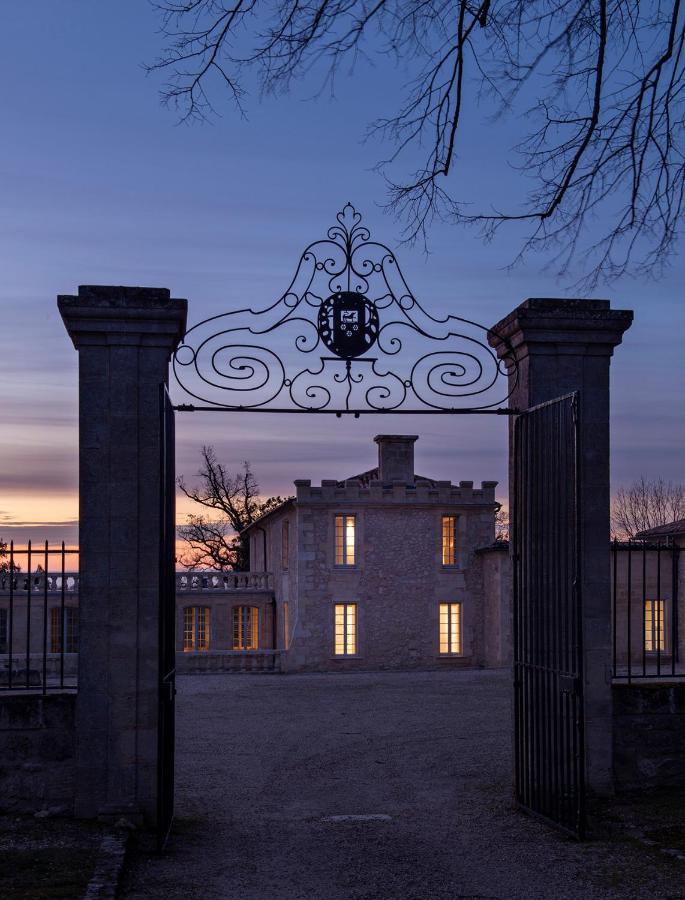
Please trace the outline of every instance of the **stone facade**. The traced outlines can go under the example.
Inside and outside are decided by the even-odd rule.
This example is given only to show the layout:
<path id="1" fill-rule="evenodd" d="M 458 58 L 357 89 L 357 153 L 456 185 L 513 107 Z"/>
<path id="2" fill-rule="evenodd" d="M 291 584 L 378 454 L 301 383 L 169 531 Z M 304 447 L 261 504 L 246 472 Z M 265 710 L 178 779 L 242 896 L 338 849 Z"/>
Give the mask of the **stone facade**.
<path id="1" fill-rule="evenodd" d="M 484 482 L 476 489 L 471 481 L 438 481 L 414 475 L 414 436 L 378 435 L 379 467 L 344 481 L 326 480 L 314 487 L 309 480 L 296 480 L 296 497 L 250 528 L 252 569 L 269 566 L 273 573 L 281 645 L 287 652 L 282 664 L 287 671 L 318 671 L 486 664 L 481 569 L 474 551 L 494 542 L 495 482 Z M 354 605 L 356 612 L 356 644 L 354 653 L 336 654 L 334 644 L 334 610 L 340 604 Z M 439 604 L 460 604 L 460 652 L 445 654 L 439 648 Z M 354 517 L 355 553 L 352 565 L 336 565 L 335 524 L 337 516 Z M 455 564 L 442 565 L 442 524 L 444 516 L 456 518 Z"/>

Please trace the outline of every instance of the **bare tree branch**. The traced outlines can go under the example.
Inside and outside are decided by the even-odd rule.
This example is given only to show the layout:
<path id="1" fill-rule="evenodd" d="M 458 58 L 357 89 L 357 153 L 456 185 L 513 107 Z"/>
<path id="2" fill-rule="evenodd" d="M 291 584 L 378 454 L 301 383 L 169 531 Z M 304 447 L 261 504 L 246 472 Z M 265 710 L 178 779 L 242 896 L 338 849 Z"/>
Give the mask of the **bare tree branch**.
<path id="1" fill-rule="evenodd" d="M 179 528 L 179 536 L 189 545 L 189 550 L 181 559 L 181 564 L 189 568 L 204 566 L 220 570 L 233 569 L 242 571 L 249 570 L 249 543 L 241 532 L 260 517 L 283 502 L 282 497 L 272 497 L 265 500 L 260 499 L 258 484 L 248 462 L 244 461 L 242 471 L 232 475 L 218 460 L 212 446 L 203 446 L 201 452 L 202 464 L 198 473 L 200 480 L 199 486 L 190 487 L 181 475 L 178 480 L 179 488 L 189 499 L 213 512 L 213 516 L 189 514 L 186 524 Z"/>
<path id="2" fill-rule="evenodd" d="M 332 89 L 343 62 L 352 69 L 362 57 L 397 64 L 410 72 L 404 95 L 399 87 L 395 111 L 371 125 L 368 134 L 389 141 L 391 153 L 378 167 L 388 182 L 388 206 L 404 222 L 406 241 L 425 241 L 435 218 L 478 228 L 487 241 L 513 222 L 526 229 L 516 261 L 531 252 L 546 252 L 558 274 L 567 274 L 580 262 L 585 287 L 628 273 L 658 275 L 669 262 L 680 234 L 685 188 L 685 24 L 680 0 L 484 0 L 211 0 L 151 0 L 161 15 L 166 48 L 149 70 L 166 71 L 170 77 L 161 95 L 186 121 L 211 115 L 214 87 L 227 88 L 242 115 L 246 80 L 254 74 L 263 93 L 286 92 L 295 80 L 314 72 Z M 498 120 L 508 116 L 527 123 L 523 139 L 510 151 L 522 190 L 512 209 L 500 209 L 493 198 L 472 209 L 459 186 L 461 129 L 476 129 L 470 113 L 479 102 Z M 424 159 L 418 169 L 408 172 L 402 163 L 408 150 Z"/>
<path id="3" fill-rule="evenodd" d="M 629 487 L 619 489 L 615 496 L 612 506 L 612 523 L 615 535 L 621 538 L 631 538 L 640 532 L 681 519 L 685 517 L 685 485 L 668 482 L 661 478 L 651 481 L 643 477 Z"/>

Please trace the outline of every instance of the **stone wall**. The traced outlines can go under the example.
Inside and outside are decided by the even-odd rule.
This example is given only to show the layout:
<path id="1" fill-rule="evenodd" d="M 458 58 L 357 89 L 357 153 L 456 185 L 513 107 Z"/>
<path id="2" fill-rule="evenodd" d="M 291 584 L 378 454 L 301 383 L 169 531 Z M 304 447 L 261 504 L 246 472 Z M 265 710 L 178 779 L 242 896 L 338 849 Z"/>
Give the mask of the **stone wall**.
<path id="1" fill-rule="evenodd" d="M 284 650 L 258 650 L 254 651 L 239 651 L 180 653 L 176 654 L 176 671 L 178 675 L 191 674 L 249 673 L 255 674 L 264 673 L 278 673 L 282 671 L 281 661 Z"/>
<path id="2" fill-rule="evenodd" d="M 641 684 L 613 684 L 614 748 L 614 776 L 617 791 L 652 789 L 658 787 L 685 787 L 685 683 L 652 683 Z"/>
<path id="3" fill-rule="evenodd" d="M 415 486 L 371 480 L 368 487 L 353 479 L 343 483 L 324 480 L 319 488 L 306 481 L 297 481 L 298 600 L 299 608 L 286 661 L 287 671 L 312 671 L 453 666 L 481 664 L 483 657 L 482 582 L 477 576 L 474 551 L 479 546 L 492 543 L 494 536 L 494 483 L 488 481 L 475 490 L 471 482 L 459 483 L 418 481 Z M 462 653 L 456 656 L 439 654 L 439 603 L 460 602 L 462 614 Z M 357 653 L 349 656 L 334 656 L 334 604 L 355 603 L 357 612 Z M 356 558 L 354 566 L 334 566 L 334 526 L 336 514 L 356 515 Z M 441 521 L 444 514 L 457 515 L 457 565 L 443 567 L 441 556 Z"/>
<path id="4" fill-rule="evenodd" d="M 483 650 L 482 661 L 486 667 L 501 667 L 511 665 L 513 658 L 513 619 L 512 563 L 508 543 L 502 542 L 476 551 L 476 577 L 480 580 L 482 587 Z"/>
<path id="5" fill-rule="evenodd" d="M 30 693 L 0 696 L 0 813 L 15 812 L 29 813 L 50 809 L 56 813 L 70 813 L 73 808 L 75 783 L 75 694 L 64 693 L 43 695 Z"/>
<path id="6" fill-rule="evenodd" d="M 241 606 L 255 607 L 259 610 L 258 617 L 258 643 L 260 649 L 272 649 L 274 641 L 273 634 L 273 590 L 239 590 L 225 592 L 217 591 L 177 594 L 176 601 L 176 647 L 177 653 L 183 654 L 184 611 L 186 607 L 201 607 L 209 610 L 209 651 L 233 651 L 233 608 Z"/>

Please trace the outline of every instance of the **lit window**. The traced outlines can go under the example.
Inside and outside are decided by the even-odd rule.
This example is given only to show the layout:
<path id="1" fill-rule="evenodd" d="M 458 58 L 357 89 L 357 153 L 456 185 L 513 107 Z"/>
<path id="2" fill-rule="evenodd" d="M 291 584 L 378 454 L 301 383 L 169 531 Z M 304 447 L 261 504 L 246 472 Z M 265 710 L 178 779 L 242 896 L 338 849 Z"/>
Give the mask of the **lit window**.
<path id="1" fill-rule="evenodd" d="M 665 600 L 645 600 L 645 650 L 650 652 L 665 651 Z"/>
<path id="2" fill-rule="evenodd" d="M 439 645 L 441 654 L 461 654 L 461 603 L 445 603 L 439 605 Z"/>
<path id="3" fill-rule="evenodd" d="M 336 515 L 335 520 L 335 566 L 355 566 L 355 547 L 356 517 L 353 515 Z"/>
<path id="4" fill-rule="evenodd" d="M 67 653 L 73 653 L 78 652 L 78 609 L 74 607 L 53 607 L 51 611 L 51 639 L 50 644 L 52 653 L 59 653 L 63 651 Z M 64 647 L 62 644 L 64 638 Z"/>
<path id="5" fill-rule="evenodd" d="M 442 518 L 442 566 L 454 566 L 456 563 L 456 525 L 457 517 L 453 515 L 444 515 Z"/>
<path id="6" fill-rule="evenodd" d="M 210 612 L 209 608 L 205 607 L 186 607 L 184 610 L 184 621 L 183 646 L 184 652 L 205 651 L 209 651 L 209 634 Z"/>
<path id="7" fill-rule="evenodd" d="M 5 608 L 0 608 L 0 653 L 6 653 L 8 650 L 8 610 Z"/>
<path id="8" fill-rule="evenodd" d="M 357 635 L 356 628 L 356 604 L 336 604 L 334 613 L 335 627 L 335 656 L 353 655 L 356 654 Z"/>
<path id="9" fill-rule="evenodd" d="M 285 649 L 288 649 L 289 643 L 289 605 L 287 601 L 283 601 L 283 622 L 284 644 Z"/>
<path id="10" fill-rule="evenodd" d="M 233 607 L 233 650 L 254 650 L 258 649 L 258 634 L 259 612 L 258 607 L 241 606 Z"/>
<path id="11" fill-rule="evenodd" d="M 287 572 L 288 568 L 289 554 L 289 520 L 284 520 L 282 524 L 281 540 L 282 562 L 282 569 Z"/>

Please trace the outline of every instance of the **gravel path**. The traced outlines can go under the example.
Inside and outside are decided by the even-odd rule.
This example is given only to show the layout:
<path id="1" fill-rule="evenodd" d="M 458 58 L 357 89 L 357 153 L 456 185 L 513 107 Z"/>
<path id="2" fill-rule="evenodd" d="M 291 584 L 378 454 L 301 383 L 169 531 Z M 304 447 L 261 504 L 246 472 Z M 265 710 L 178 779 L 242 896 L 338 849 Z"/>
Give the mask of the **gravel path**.
<path id="1" fill-rule="evenodd" d="M 141 856 L 132 861 L 122 896 L 133 899 L 143 897 L 254 900 L 420 900 L 468 898 L 685 898 L 685 865 L 627 841 L 576 844 L 515 811 L 510 803 L 511 735 L 508 674 L 500 671 L 437 672 L 275 676 L 261 675 L 186 676 L 179 679 L 177 758 L 176 825 L 164 857 Z"/>

